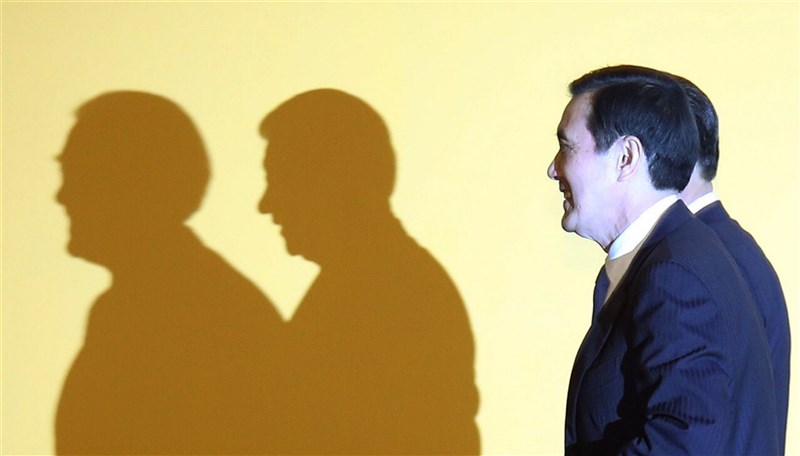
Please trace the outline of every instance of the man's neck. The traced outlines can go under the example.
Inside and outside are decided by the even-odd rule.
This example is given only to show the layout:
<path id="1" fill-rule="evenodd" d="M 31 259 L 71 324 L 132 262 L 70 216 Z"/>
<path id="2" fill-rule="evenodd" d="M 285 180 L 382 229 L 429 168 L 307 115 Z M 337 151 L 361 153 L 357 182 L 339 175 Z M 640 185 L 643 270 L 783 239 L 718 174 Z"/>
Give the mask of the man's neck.
<path id="1" fill-rule="evenodd" d="M 309 258 L 323 269 L 350 267 L 368 262 L 370 258 L 379 257 L 388 244 L 396 243 L 398 238 L 406 236 L 405 232 L 399 220 L 395 218 L 391 212 L 386 211 L 372 214 L 358 219 L 349 219 L 347 224 L 339 227 L 333 231 L 329 242 L 320 243 L 313 259 Z"/>
<path id="2" fill-rule="evenodd" d="M 678 199 L 674 193 L 667 193 L 664 197 L 657 201 L 647 208 L 621 232 L 607 250 L 609 260 L 613 260 L 633 251 L 637 246 L 641 244 L 661 217 Z"/>
<path id="3" fill-rule="evenodd" d="M 633 198 L 629 200 L 621 214 L 615 227 L 614 234 L 609 241 L 604 245 L 600 244 L 607 253 L 613 243 L 628 227 L 644 213 L 654 205 L 666 197 L 675 194 L 674 190 L 652 190 L 639 193 L 632 193 Z"/>
<path id="4" fill-rule="evenodd" d="M 679 194 L 679 198 L 688 206 L 700 197 L 713 191 L 713 184 L 702 177 L 699 167 L 695 167 L 689 182 L 683 191 Z"/>

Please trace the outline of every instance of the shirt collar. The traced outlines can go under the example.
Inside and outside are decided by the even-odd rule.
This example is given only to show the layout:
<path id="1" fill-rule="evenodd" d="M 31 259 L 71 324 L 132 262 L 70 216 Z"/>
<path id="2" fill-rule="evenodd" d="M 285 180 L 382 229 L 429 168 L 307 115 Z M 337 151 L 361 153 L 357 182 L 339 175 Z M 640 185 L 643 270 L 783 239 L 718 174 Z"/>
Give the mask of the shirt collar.
<path id="1" fill-rule="evenodd" d="M 678 200 L 677 196 L 673 194 L 661 199 L 646 210 L 638 217 L 614 240 L 609 249 L 608 254 L 608 260 L 612 260 L 631 252 L 643 241 L 655 225 L 662 214 L 673 204 Z"/>
<path id="2" fill-rule="evenodd" d="M 687 206 L 690 211 L 694 214 L 698 213 L 701 210 L 711 204 L 719 200 L 718 196 L 713 190 L 703 195 L 697 199 Z"/>

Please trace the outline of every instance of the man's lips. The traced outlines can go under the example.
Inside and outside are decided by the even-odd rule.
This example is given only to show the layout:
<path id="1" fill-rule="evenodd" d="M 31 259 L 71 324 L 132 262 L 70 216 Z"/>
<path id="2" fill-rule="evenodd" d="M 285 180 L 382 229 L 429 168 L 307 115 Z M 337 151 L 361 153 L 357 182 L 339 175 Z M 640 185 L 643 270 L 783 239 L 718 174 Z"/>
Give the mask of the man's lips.
<path id="1" fill-rule="evenodd" d="M 566 200 L 571 201 L 571 197 L 572 197 L 571 191 L 563 182 L 559 182 L 559 189 L 562 193 L 565 199 Z"/>

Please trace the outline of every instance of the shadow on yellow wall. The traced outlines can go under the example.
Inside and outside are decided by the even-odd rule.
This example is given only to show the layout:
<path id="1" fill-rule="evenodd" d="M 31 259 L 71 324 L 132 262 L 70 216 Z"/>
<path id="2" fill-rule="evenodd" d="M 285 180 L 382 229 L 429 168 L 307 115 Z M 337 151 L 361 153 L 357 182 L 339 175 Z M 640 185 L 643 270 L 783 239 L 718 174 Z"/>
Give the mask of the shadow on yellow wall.
<path id="1" fill-rule="evenodd" d="M 387 130 L 379 115 L 359 99 L 333 89 L 303 93 L 278 107 L 262 123 L 262 133 L 270 141 L 265 162 L 269 185 L 259 208 L 281 226 L 288 251 L 320 264 L 320 273 L 290 322 L 283 323 L 270 301 L 217 254 L 202 244 L 184 222 L 200 205 L 209 174 L 205 148 L 192 122 L 174 103 L 155 95 L 132 92 L 105 93 L 83 106 L 60 159 L 64 182 L 57 196 L 70 218 L 69 253 L 105 267 L 113 274 L 112 286 L 93 303 L 84 343 L 64 384 L 55 422 L 58 453 L 478 453 L 481 445 L 474 420 L 479 399 L 474 380 L 474 343 L 465 307 L 453 282 L 434 258 L 407 235 L 389 207 L 396 163 Z"/>
<path id="2" fill-rule="evenodd" d="M 58 453 L 210 453 L 259 451 L 270 419 L 269 364 L 282 321 L 265 296 L 213 251 L 204 246 L 183 222 L 199 206 L 208 180 L 208 164 L 205 149 L 191 121 L 176 105 L 162 98 L 144 93 L 120 92 L 101 95 L 80 108 L 77 122 L 60 157 L 64 182 L 57 196 L 70 218 L 69 253 L 108 268 L 114 278 L 111 287 L 98 298 L 91 309 L 84 344 L 67 377 L 59 403 L 56 420 L 56 443 Z"/>

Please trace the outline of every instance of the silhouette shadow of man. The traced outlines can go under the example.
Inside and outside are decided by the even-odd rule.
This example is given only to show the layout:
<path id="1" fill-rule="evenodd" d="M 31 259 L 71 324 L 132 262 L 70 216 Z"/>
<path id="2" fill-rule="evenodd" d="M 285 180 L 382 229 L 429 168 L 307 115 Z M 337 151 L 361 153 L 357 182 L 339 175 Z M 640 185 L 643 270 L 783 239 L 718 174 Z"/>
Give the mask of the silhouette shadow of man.
<path id="1" fill-rule="evenodd" d="M 198 239 L 183 222 L 200 206 L 209 176 L 208 160 L 200 135 L 187 115 L 173 102 L 155 95 L 136 92 L 110 92 L 93 99 L 77 110 L 77 121 L 60 156 L 64 183 L 56 195 L 70 219 L 69 253 L 109 269 L 113 283 L 91 307 L 83 345 L 66 377 L 56 415 L 56 445 L 58 454 L 219 454 L 268 452 L 271 447 L 270 423 L 281 420 L 278 411 L 271 406 L 276 392 L 270 390 L 270 367 L 282 322 L 269 300 L 250 282 Z"/>
<path id="2" fill-rule="evenodd" d="M 339 90 L 323 89 L 303 93 L 283 103 L 264 118 L 260 130 L 268 144 L 264 163 L 268 187 L 259 205 L 260 212 L 270 214 L 280 227 L 288 252 L 319 264 L 321 270 L 287 326 L 287 371 L 291 418 L 284 450 L 289 453 L 336 454 L 477 454 L 481 448 L 475 418 L 478 406 L 478 393 L 474 381 L 474 343 L 466 309 L 456 287 L 442 266 L 409 236 L 391 210 L 389 200 L 394 185 L 395 159 L 387 128 L 379 115 L 363 101 Z"/>

